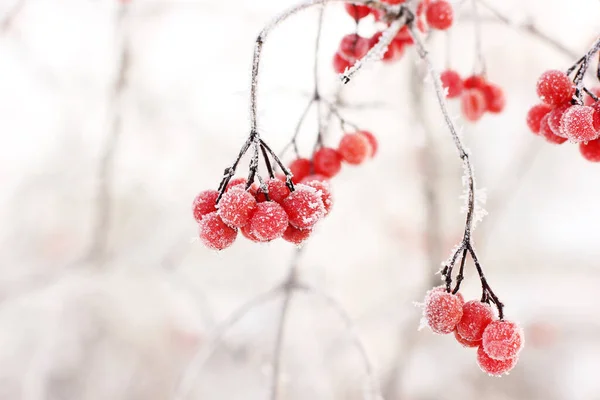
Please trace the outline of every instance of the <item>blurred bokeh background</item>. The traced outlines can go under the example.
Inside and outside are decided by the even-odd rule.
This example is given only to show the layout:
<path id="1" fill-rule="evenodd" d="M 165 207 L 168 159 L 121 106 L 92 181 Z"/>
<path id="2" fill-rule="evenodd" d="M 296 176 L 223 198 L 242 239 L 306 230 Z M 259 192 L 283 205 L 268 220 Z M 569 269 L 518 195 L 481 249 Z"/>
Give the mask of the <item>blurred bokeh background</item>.
<path id="1" fill-rule="evenodd" d="M 283 241 L 261 246 L 240 238 L 232 248 L 216 254 L 198 242 L 190 205 L 198 191 L 217 186 L 224 168 L 232 162 L 249 131 L 248 110 L 250 68 L 255 36 L 270 18 L 294 2 L 287 0 L 172 0 L 1 0 L 0 5 L 0 400 L 168 400 L 193 357 L 207 348 L 217 325 L 243 304 L 278 284 L 286 275 L 296 249 Z M 300 279 L 334 298 L 348 313 L 367 351 L 386 400 L 481 399 L 600 400 L 600 314 L 597 295 L 600 288 L 599 167 L 582 159 L 575 145 L 552 146 L 529 133 L 523 120 L 528 107 L 536 102 L 534 83 L 544 69 L 567 69 L 576 59 L 523 27 L 529 23 L 580 56 L 598 35 L 599 1 L 488 1 L 515 24 L 502 24 L 482 7 L 484 54 L 490 79 L 505 88 L 509 100 L 505 112 L 468 125 L 459 118 L 458 102 L 450 103 L 475 164 L 479 187 L 486 190 L 488 215 L 477 227 L 476 242 L 487 277 L 506 306 L 507 317 L 523 324 L 528 342 L 516 370 L 501 379 L 487 377 L 477 367 L 474 351 L 460 347 L 453 339 L 417 330 L 421 311 L 414 305 L 440 277 L 433 274 L 462 235 L 461 164 L 413 48 L 397 64 L 370 64 L 340 93 L 342 114 L 379 137 L 381 149 L 374 161 L 357 168 L 346 167 L 333 183 L 335 209 L 319 226 L 298 260 Z M 344 322 L 318 297 L 297 293 L 291 299 L 282 351 L 280 399 L 362 399 L 366 371 Z M 263 138 L 277 151 L 288 142 L 312 89 L 317 9 L 300 14 L 275 30 L 265 47 L 259 96 L 260 128 Z M 266 399 L 270 389 L 274 343 L 282 297 L 277 297 L 249 311 L 226 335 L 195 380 L 189 399 Z M 330 63 L 341 37 L 355 29 L 352 21 L 338 3 L 325 9 L 318 83 L 324 96 L 332 100 L 340 87 Z M 451 32 L 451 66 L 468 76 L 476 60 L 471 1 L 455 3 L 461 16 Z M 437 66 L 445 65 L 448 37 L 434 34 L 427 41 Z M 301 150 L 308 154 L 316 134 L 316 114 L 310 114 L 301 134 Z M 471 264 L 463 288 L 466 299 L 479 297 L 479 284 Z M 342 132 L 332 123 L 326 141 L 335 146 Z M 372 24 L 365 23 L 360 33 L 372 34 Z"/>

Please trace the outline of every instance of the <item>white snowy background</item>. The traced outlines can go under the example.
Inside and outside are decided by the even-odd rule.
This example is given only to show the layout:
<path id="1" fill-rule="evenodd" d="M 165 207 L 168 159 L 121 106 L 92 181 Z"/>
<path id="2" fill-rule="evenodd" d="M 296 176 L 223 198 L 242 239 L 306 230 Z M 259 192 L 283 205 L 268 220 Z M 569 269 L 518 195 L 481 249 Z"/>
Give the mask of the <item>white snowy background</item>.
<path id="1" fill-rule="evenodd" d="M 205 347 L 214 327 L 242 304 L 269 289 L 284 277 L 295 249 L 283 241 L 261 246 L 239 239 L 232 248 L 217 254 L 199 245 L 189 205 L 198 191 L 215 187 L 248 133 L 248 90 L 254 38 L 266 21 L 293 1 L 130 0 L 123 28 L 130 44 L 129 73 L 123 94 L 117 102 L 112 92 L 118 72 L 121 34 L 116 23 L 120 5 L 116 0 L 0 0 L 0 21 L 20 7 L 0 34 L 0 400 L 168 400 L 190 358 Z M 434 152 L 438 158 L 437 183 L 442 241 L 439 264 L 460 238 L 464 217 L 461 213 L 461 165 L 427 82 L 424 87 L 426 127 L 419 122 L 411 95 L 411 73 L 417 60 L 412 48 L 399 64 L 371 64 L 343 91 L 344 101 L 364 109 L 341 109 L 348 119 L 375 133 L 382 145 L 377 158 L 361 167 L 346 167 L 333 183 L 336 201 L 333 213 L 319 225 L 300 262 L 301 279 L 330 294 L 346 308 L 362 338 L 388 400 L 473 399 L 600 400 L 600 264 L 600 166 L 582 160 L 575 145 L 552 146 L 529 133 L 523 120 L 528 107 L 536 102 L 534 84 L 541 71 L 552 68 L 566 69 L 574 60 L 534 37 L 486 17 L 482 36 L 490 79 L 505 88 L 509 100 L 501 116 L 486 116 L 476 125 L 463 125 L 481 189 L 487 189 L 489 214 L 478 227 L 476 242 L 489 281 L 505 303 L 507 316 L 524 325 L 528 343 L 514 372 L 500 379 L 487 377 L 475 364 L 475 351 L 461 348 L 451 337 L 436 336 L 425 330 L 418 332 L 419 309 L 414 306 L 434 278 L 426 243 L 423 153 Z M 361 399 L 364 368 L 342 322 L 320 300 L 300 294 L 293 297 L 283 350 L 281 399 Z M 265 47 L 259 99 L 261 134 L 277 150 L 288 141 L 311 90 L 316 11 L 308 11 L 277 28 Z M 280 301 L 275 300 L 252 311 L 230 331 L 195 383 L 194 399 L 266 399 L 270 383 L 270 363 Z M 598 34 L 600 3 L 592 0 L 488 1 L 515 21 L 529 22 L 581 55 Z M 84 260 L 94 233 L 99 169 L 106 141 L 112 136 L 115 111 L 123 117 L 112 164 L 107 258 L 104 264 Z M 330 98 L 338 84 L 329 62 L 341 37 L 354 28 L 339 4 L 327 8 L 321 53 L 320 86 Z M 460 7 L 465 17 L 452 32 L 452 64 L 464 75 L 471 73 L 475 58 L 470 1 Z M 444 66 L 445 35 L 434 35 L 430 44 L 437 66 Z M 478 280 L 470 264 L 463 291 L 467 298 L 479 297 Z M 315 135 L 315 114 L 311 114 L 301 136 L 307 152 Z M 341 135 L 334 123 L 328 141 L 334 146 Z M 434 146 L 424 151 L 424 132 L 433 134 Z M 456 101 L 450 107 L 459 116 Z"/>

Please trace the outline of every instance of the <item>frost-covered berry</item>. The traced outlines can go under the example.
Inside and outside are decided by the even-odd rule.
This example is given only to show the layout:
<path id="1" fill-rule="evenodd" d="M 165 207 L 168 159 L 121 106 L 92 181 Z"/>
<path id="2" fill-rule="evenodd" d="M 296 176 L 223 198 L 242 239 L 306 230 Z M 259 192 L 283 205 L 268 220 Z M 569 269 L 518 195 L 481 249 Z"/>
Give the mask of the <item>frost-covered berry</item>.
<path id="1" fill-rule="evenodd" d="M 463 308 L 463 314 L 461 319 L 456 328 L 457 333 L 465 340 L 473 342 L 481 341 L 483 333 L 488 324 L 492 322 L 494 318 L 493 311 L 489 305 L 476 300 L 465 302 Z"/>
<path id="2" fill-rule="evenodd" d="M 216 206 L 216 201 L 219 195 L 219 192 L 215 190 L 205 190 L 199 194 L 194 200 L 192 208 L 194 217 L 197 222 L 201 221 L 203 216 L 212 212 L 217 211 Z"/>
<path id="3" fill-rule="evenodd" d="M 292 181 L 295 183 L 300 182 L 304 177 L 308 176 L 311 172 L 311 161 L 305 158 L 299 158 L 291 162 L 290 166 L 289 164 L 289 169 L 293 176 Z"/>
<path id="4" fill-rule="evenodd" d="M 482 371 L 492 376 L 501 376 L 506 373 L 513 369 L 516 364 L 518 360 L 516 357 L 511 359 L 501 360 L 497 360 L 493 359 L 484 351 L 483 346 L 480 346 L 477 351 L 477 362 Z"/>
<path id="5" fill-rule="evenodd" d="M 284 181 L 276 178 L 268 179 L 265 183 L 270 200 L 275 202 L 280 203 L 290 194 L 290 192 Z M 267 201 L 265 194 L 258 189 L 256 197 L 257 202 L 262 202 Z"/>
<path id="6" fill-rule="evenodd" d="M 493 113 L 498 113 L 502 112 L 506 104 L 506 100 L 503 89 L 497 85 L 488 83 L 481 89 L 485 98 L 486 102 L 486 111 Z"/>
<path id="7" fill-rule="evenodd" d="M 251 227 L 251 224 L 249 223 L 239 229 L 240 232 L 244 237 L 253 242 L 260 242 L 260 240 L 253 235 L 250 231 Z"/>
<path id="8" fill-rule="evenodd" d="M 425 300 L 424 309 L 424 318 L 427 324 L 434 333 L 441 334 L 447 334 L 453 332 L 462 316 L 462 300 L 457 296 L 447 292 L 433 290 L 428 293 Z"/>
<path id="9" fill-rule="evenodd" d="M 207 247 L 214 250 L 222 250 L 232 245 L 237 237 L 237 229 L 232 228 L 223 222 L 216 212 L 213 212 L 205 215 L 199 224 L 199 236 L 202 243 Z"/>
<path id="10" fill-rule="evenodd" d="M 323 175 L 317 174 L 311 174 L 302 179 L 301 184 L 305 184 L 308 182 L 315 181 L 328 182 L 328 178 Z"/>
<path id="11" fill-rule="evenodd" d="M 585 159 L 592 162 L 600 162 L 600 139 L 596 139 L 588 142 L 589 143 L 580 143 L 579 148 L 580 152 Z"/>
<path id="12" fill-rule="evenodd" d="M 510 321 L 498 320 L 490 323 L 485 329 L 482 336 L 482 347 L 488 356 L 496 360 L 505 360 L 515 358 L 521 350 L 524 344 L 523 330 L 515 323 Z"/>
<path id="13" fill-rule="evenodd" d="M 325 207 L 317 190 L 312 187 L 306 185 L 298 184 L 295 191 L 288 196 L 282 203 L 282 205 L 289 218 L 289 223 L 297 228 L 302 229 L 312 228 L 325 214 Z"/>
<path id="14" fill-rule="evenodd" d="M 571 107 L 571 103 L 566 103 L 552 109 L 548 115 L 548 124 L 553 133 L 558 136 L 565 138 L 567 137 L 565 132 L 562 130 L 561 123 L 562 117 L 567 110 Z"/>
<path id="15" fill-rule="evenodd" d="M 481 340 L 475 341 L 470 341 L 465 339 L 455 330 L 454 332 L 455 338 L 459 344 L 460 344 L 464 347 L 468 348 L 472 348 L 479 347 L 481 344 Z"/>
<path id="16" fill-rule="evenodd" d="M 530 108 L 527 114 L 526 121 L 528 127 L 533 133 L 538 134 L 540 130 L 540 123 L 542 118 L 546 115 L 552 111 L 552 107 L 548 105 L 544 104 L 539 104 Z"/>
<path id="17" fill-rule="evenodd" d="M 351 17 L 357 21 L 368 16 L 371 12 L 371 10 L 368 6 L 349 4 L 345 4 L 345 8 L 347 12 Z"/>
<path id="18" fill-rule="evenodd" d="M 442 85 L 447 91 L 446 98 L 455 98 L 461 95 L 463 90 L 464 86 L 462 79 L 459 74 L 455 70 L 447 69 L 441 73 L 440 77 L 441 79 Z"/>
<path id="19" fill-rule="evenodd" d="M 471 75 L 464 80 L 463 84 L 465 89 L 483 89 L 487 83 L 487 81 L 484 76 L 480 75 Z"/>
<path id="20" fill-rule="evenodd" d="M 376 154 L 378 150 L 378 142 L 375 136 L 369 131 L 366 131 L 362 130 L 364 131 L 359 131 L 358 133 L 365 136 L 369 142 L 370 146 L 370 151 L 369 156 L 373 158 Z"/>
<path id="21" fill-rule="evenodd" d="M 314 167 L 314 171 L 318 174 L 320 174 L 330 178 L 338 174 L 341 169 L 342 163 L 341 165 L 342 159 L 339 153 L 335 149 L 324 147 L 322 147 L 314 153 L 313 160 Z"/>
<path id="22" fill-rule="evenodd" d="M 361 164 L 369 155 L 371 151 L 371 144 L 366 136 L 357 132 L 346 134 L 342 137 L 337 150 L 344 161 L 350 164 L 355 165 Z"/>
<path id="23" fill-rule="evenodd" d="M 256 200 L 252 194 L 244 190 L 240 187 L 234 187 L 223 195 L 219 203 L 218 214 L 227 225 L 234 227 L 239 228 L 247 224 L 257 205 Z"/>
<path id="24" fill-rule="evenodd" d="M 562 144 L 568 140 L 563 137 L 556 135 L 550 127 L 549 122 L 551 114 L 547 114 L 547 115 L 543 117 L 540 123 L 540 129 L 539 134 L 545 138 L 547 142 L 555 144 Z"/>
<path id="25" fill-rule="evenodd" d="M 545 103 L 553 106 L 557 106 L 567 102 L 572 99 L 575 89 L 569 77 L 564 72 L 557 70 L 548 70 L 539 77 L 536 88 L 538 97 Z"/>
<path id="26" fill-rule="evenodd" d="M 454 16 L 453 9 L 452 5 L 448 1 L 442 0 L 436 0 L 431 2 L 427 8 L 425 14 L 426 20 L 429 26 L 435 29 L 441 30 L 445 30 L 449 28 L 452 24 Z"/>
<path id="27" fill-rule="evenodd" d="M 343 37 L 339 46 L 338 53 L 348 61 L 353 62 L 358 59 L 362 58 L 368 51 L 370 47 L 369 39 L 362 37 L 357 34 L 350 34 Z"/>
<path id="28" fill-rule="evenodd" d="M 573 105 L 566 110 L 561 119 L 561 128 L 569 140 L 576 142 L 586 142 L 598 138 L 599 134 L 594 127 L 594 108 L 589 106 Z"/>
<path id="29" fill-rule="evenodd" d="M 228 191 L 232 188 L 239 185 L 243 185 L 244 189 L 247 183 L 247 179 L 242 177 L 237 177 L 239 178 L 234 178 L 230 180 L 226 187 L 226 191 Z"/>
<path id="30" fill-rule="evenodd" d="M 311 228 L 307 229 L 299 229 L 289 224 L 283 235 L 283 239 L 288 242 L 292 243 L 296 245 L 300 245 L 307 240 L 310 236 L 312 232 Z"/>
<path id="31" fill-rule="evenodd" d="M 255 238 L 261 242 L 268 242 L 280 238 L 283 234 L 287 227 L 289 222 L 287 214 L 281 205 L 272 201 L 258 203 L 256 209 L 249 222 L 249 228 L 248 232 L 250 236 Z"/>
<path id="32" fill-rule="evenodd" d="M 486 110 L 486 101 L 484 96 L 481 90 L 475 89 L 471 89 L 463 92 L 461 99 L 461 108 L 464 116 L 468 121 L 475 122 L 479 120 L 484 114 Z"/>
<path id="33" fill-rule="evenodd" d="M 333 205 L 333 201 L 329 183 L 327 181 L 319 180 L 311 180 L 304 183 L 307 186 L 314 188 L 320 196 L 325 208 L 325 212 L 324 216 L 328 215 Z"/>
<path id="34" fill-rule="evenodd" d="M 333 57 L 333 59 L 332 64 L 335 72 L 339 74 L 343 74 L 346 70 L 352 66 L 352 63 L 345 58 L 338 52 L 336 52 Z"/>

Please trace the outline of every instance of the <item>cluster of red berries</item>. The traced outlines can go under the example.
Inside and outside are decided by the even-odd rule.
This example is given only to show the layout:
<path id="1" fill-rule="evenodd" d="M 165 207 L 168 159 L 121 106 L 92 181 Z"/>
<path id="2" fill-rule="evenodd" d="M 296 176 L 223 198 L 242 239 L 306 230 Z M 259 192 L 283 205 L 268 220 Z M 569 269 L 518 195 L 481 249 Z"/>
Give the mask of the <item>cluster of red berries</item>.
<path id="1" fill-rule="evenodd" d="M 472 122 L 476 122 L 487 112 L 494 114 L 500 113 L 504 110 L 506 103 L 504 92 L 500 86 L 490 82 L 483 75 L 472 75 L 463 80 L 459 73 L 451 69 L 447 69 L 440 76 L 443 86 L 446 90 L 446 97 L 451 99 L 460 97 L 461 103 L 461 109 L 465 119 Z"/>
<path id="2" fill-rule="evenodd" d="M 557 70 L 549 70 L 542 74 L 537 83 L 537 93 L 542 103 L 532 107 L 527 114 L 527 125 L 534 134 L 542 136 L 547 141 L 554 144 L 562 144 L 568 140 L 579 144 L 580 151 L 584 158 L 593 162 L 600 162 L 600 101 L 596 101 L 592 96 L 586 94 L 582 104 L 575 96 L 576 88 L 567 74 Z M 596 97 L 600 92 L 598 88 L 591 91 Z"/>
<path id="3" fill-rule="evenodd" d="M 342 73 L 360 59 L 373 47 L 377 44 L 383 33 L 382 29 L 369 38 L 354 34 L 345 35 L 333 59 L 333 65 L 336 73 Z M 418 4 L 416 19 L 416 24 L 419 30 L 423 32 L 427 31 L 428 27 L 439 30 L 446 30 L 452 25 L 454 14 L 452 5 L 447 0 L 423 0 Z M 396 61 L 402 58 L 406 47 L 414 43 L 407 26 L 403 26 L 389 46 L 383 57 L 383 61 L 388 62 Z M 345 8 L 348 13 L 357 23 L 372 14 L 376 22 L 383 22 L 384 16 L 379 10 L 371 9 L 369 6 L 346 4 Z M 404 3 L 406 0 L 383 0 L 383 2 L 393 5 Z"/>
<path id="4" fill-rule="evenodd" d="M 423 313 L 424 321 L 435 334 L 448 334 L 453 333 L 457 341 L 464 347 L 473 348 L 477 347 L 477 361 L 481 369 L 490 375 L 500 376 L 512 370 L 518 361 L 518 356 L 524 344 L 524 337 L 522 329 L 514 322 L 496 319 L 493 311 L 489 304 L 474 300 L 465 302 L 460 293 L 454 294 L 447 292 L 445 287 L 441 286 L 431 290 L 426 294 Z"/>

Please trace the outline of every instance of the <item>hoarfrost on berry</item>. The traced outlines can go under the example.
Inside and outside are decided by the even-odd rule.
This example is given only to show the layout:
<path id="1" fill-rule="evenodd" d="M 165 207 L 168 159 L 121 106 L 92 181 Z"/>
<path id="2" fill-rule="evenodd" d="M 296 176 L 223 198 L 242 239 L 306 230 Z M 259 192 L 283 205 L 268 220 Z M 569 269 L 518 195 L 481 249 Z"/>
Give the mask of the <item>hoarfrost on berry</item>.
<path id="1" fill-rule="evenodd" d="M 594 108 L 589 106 L 573 105 L 565 111 L 561 119 L 561 128 L 568 139 L 574 142 L 586 142 L 598 138 L 599 132 L 594 127 Z"/>
<path id="2" fill-rule="evenodd" d="M 289 223 L 294 226 L 300 229 L 305 229 L 310 228 L 316 224 L 325 214 L 325 207 L 320 195 L 315 188 L 306 185 L 298 184 L 295 191 L 288 196 L 282 203 L 282 205 L 289 218 Z"/>
<path id="3" fill-rule="evenodd" d="M 221 199 L 218 206 L 218 213 L 222 220 L 228 225 L 234 227 L 239 228 L 247 224 L 251 216 L 255 209 L 257 204 L 256 200 L 252 194 L 245 190 L 240 185 L 232 188 L 225 193 Z"/>
<path id="4" fill-rule="evenodd" d="M 207 247 L 214 250 L 222 250 L 232 245 L 237 237 L 237 229 L 232 228 L 223 222 L 216 212 L 213 212 L 205 215 L 199 224 L 199 236 L 202 243 Z"/>
<path id="5" fill-rule="evenodd" d="M 508 373 L 509 371 L 513 369 L 519 359 L 516 357 L 511 359 L 501 360 L 497 360 L 493 359 L 484 351 L 483 346 L 480 346 L 477 351 L 477 362 L 481 370 L 492 376 L 496 376 L 498 377 Z"/>
<path id="6" fill-rule="evenodd" d="M 511 321 L 499 320 L 490 323 L 485 329 L 482 336 L 482 347 L 488 356 L 496 360 L 508 360 L 516 357 L 523 347 L 524 343 L 523 331 L 517 324 Z"/>
<path id="7" fill-rule="evenodd" d="M 494 317 L 493 311 L 489 305 L 476 300 L 465 302 L 463 308 L 463 314 L 461 319 L 456 328 L 457 333 L 463 338 L 468 341 L 474 342 L 481 341 L 485 328 L 493 321 Z"/>
<path id="8" fill-rule="evenodd" d="M 197 222 L 201 221 L 203 216 L 212 212 L 217 211 L 216 205 L 216 201 L 219 195 L 219 192 L 215 190 L 206 190 L 198 194 L 198 195 L 194 200 L 192 208 L 194 217 Z"/>
<path id="9" fill-rule="evenodd" d="M 257 239 L 261 242 L 268 242 L 282 237 L 286 229 L 289 222 L 288 217 L 282 206 L 275 202 L 271 201 L 258 203 L 256 209 L 249 222 L 250 227 L 249 234 Z"/>
<path id="10" fill-rule="evenodd" d="M 424 309 L 424 317 L 427 325 L 434 333 L 441 334 L 448 334 L 453 332 L 462 316 L 462 300 L 457 296 L 447 292 L 433 290 L 426 295 Z"/>

